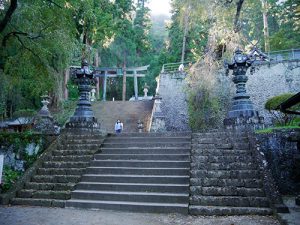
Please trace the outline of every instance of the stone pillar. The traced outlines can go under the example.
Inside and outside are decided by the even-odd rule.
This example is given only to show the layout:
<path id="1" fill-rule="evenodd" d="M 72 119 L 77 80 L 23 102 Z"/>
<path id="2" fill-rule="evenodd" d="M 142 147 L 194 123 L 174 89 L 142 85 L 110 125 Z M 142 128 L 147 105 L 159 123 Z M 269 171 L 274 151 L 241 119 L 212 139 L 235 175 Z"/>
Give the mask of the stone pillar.
<path id="1" fill-rule="evenodd" d="M 106 95 L 107 81 L 107 72 L 106 70 L 104 75 L 103 82 L 103 101 L 106 101 Z"/>
<path id="2" fill-rule="evenodd" d="M 4 155 L 1 155 L 0 153 L 0 184 L 2 184 L 2 175 L 4 163 Z"/>
<path id="3" fill-rule="evenodd" d="M 70 74 L 70 69 L 66 69 L 64 72 L 64 82 L 63 86 L 64 84 L 63 88 L 64 98 L 66 100 L 68 100 L 68 90 L 67 86 L 69 79 L 69 74 L 70 76 L 69 72 Z"/>
<path id="4" fill-rule="evenodd" d="M 136 71 L 134 71 L 134 85 L 135 99 L 137 102 L 138 98 L 138 83 Z"/>
<path id="5" fill-rule="evenodd" d="M 100 81 L 98 76 L 96 79 L 96 98 L 97 100 L 100 99 L 100 93 L 99 95 L 100 87 L 100 82 L 99 84 Z"/>

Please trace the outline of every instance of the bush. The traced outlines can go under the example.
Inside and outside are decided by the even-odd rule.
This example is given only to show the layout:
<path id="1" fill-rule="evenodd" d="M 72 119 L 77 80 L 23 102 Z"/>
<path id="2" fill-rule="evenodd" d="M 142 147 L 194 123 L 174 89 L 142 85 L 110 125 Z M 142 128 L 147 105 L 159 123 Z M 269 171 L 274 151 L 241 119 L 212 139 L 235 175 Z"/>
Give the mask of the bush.
<path id="1" fill-rule="evenodd" d="M 207 88 L 203 87 L 204 88 L 200 88 L 196 91 L 190 93 L 188 102 L 189 110 L 189 122 L 190 126 L 194 131 L 201 130 L 206 130 L 212 128 L 216 128 L 220 119 L 220 113 L 221 111 L 219 102 L 217 98 L 212 96 Z"/>
<path id="2" fill-rule="evenodd" d="M 283 126 L 287 125 L 291 125 L 292 121 L 296 118 L 294 117 L 296 116 L 283 113 L 278 109 L 277 108 L 280 104 L 287 100 L 295 94 L 288 93 L 277 96 L 275 96 L 267 100 L 267 101 L 265 104 L 265 109 L 269 111 L 273 118 L 275 125 L 279 125 Z M 296 110 L 300 108 L 298 103 L 298 106 L 295 106 L 290 109 L 292 110 Z"/>
<path id="3" fill-rule="evenodd" d="M 3 176 L 2 183 L 0 187 L 0 192 L 7 192 L 14 184 L 22 174 L 22 172 L 18 171 L 16 171 L 7 166 L 4 166 L 3 172 Z"/>

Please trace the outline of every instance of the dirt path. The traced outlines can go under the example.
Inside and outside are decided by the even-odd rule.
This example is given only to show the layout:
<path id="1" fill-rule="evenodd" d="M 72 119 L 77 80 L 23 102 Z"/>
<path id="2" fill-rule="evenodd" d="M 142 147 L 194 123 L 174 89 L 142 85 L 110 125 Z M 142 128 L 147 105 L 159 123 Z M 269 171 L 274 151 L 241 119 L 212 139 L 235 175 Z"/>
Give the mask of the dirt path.
<path id="1" fill-rule="evenodd" d="M 281 225 L 274 217 L 254 216 L 239 216 L 217 217 L 196 217 L 177 214 L 157 214 L 135 213 L 120 212 L 105 210 L 96 210 L 98 211 L 88 210 L 67 209 L 55 208 L 29 207 L 0 207 L 0 224 L 3 225 L 211 225 L 209 224 L 218 225 Z"/>

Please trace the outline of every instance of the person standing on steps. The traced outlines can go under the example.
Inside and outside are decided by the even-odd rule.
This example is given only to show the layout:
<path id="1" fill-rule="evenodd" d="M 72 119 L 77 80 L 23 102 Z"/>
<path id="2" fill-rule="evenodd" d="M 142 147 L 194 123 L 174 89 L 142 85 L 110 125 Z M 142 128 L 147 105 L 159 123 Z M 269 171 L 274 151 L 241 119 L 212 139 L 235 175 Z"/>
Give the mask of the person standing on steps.
<path id="1" fill-rule="evenodd" d="M 123 123 L 120 123 L 122 122 L 118 119 L 116 123 L 115 124 L 115 131 L 117 134 L 122 132 L 123 128 Z"/>

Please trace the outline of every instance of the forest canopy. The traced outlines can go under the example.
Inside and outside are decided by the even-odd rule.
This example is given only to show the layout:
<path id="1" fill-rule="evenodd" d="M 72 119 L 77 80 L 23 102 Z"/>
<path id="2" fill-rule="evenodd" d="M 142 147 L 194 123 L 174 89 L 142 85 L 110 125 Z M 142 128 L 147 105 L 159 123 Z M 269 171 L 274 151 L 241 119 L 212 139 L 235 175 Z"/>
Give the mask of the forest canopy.
<path id="1" fill-rule="evenodd" d="M 37 110 L 40 106 L 40 96 L 46 92 L 52 96 L 52 107 L 57 107 L 63 100 L 63 83 L 64 75 L 70 65 L 79 65 L 82 58 L 87 58 L 93 66 L 109 66 L 124 67 L 150 65 L 147 77 L 141 83 L 147 82 L 150 87 L 150 94 L 153 94 L 156 86 L 155 77 L 159 74 L 162 64 L 167 63 L 185 61 L 201 61 L 209 53 L 217 60 L 230 56 L 234 47 L 255 44 L 264 51 L 271 51 L 295 48 L 300 48 L 300 9 L 299 0 L 171 0 L 171 19 L 164 16 L 152 16 L 147 3 L 152 0 L 84 0 L 1 0 L 0 5 L 0 112 L 1 118 L 10 118 L 17 110 L 32 109 Z M 122 92 L 122 79 L 110 80 L 112 85 L 108 92 L 108 98 L 116 97 L 121 100 Z M 128 77 L 126 99 L 132 97 L 133 83 Z"/>

